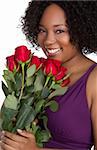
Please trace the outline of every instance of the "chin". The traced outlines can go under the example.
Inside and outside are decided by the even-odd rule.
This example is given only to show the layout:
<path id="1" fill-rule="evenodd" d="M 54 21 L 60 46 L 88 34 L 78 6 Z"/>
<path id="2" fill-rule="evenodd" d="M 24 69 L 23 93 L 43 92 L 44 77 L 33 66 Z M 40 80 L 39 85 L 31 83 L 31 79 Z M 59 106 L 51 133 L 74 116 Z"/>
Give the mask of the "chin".
<path id="1" fill-rule="evenodd" d="M 48 58 L 60 61 L 62 61 L 62 59 L 58 57 L 50 56 Z"/>

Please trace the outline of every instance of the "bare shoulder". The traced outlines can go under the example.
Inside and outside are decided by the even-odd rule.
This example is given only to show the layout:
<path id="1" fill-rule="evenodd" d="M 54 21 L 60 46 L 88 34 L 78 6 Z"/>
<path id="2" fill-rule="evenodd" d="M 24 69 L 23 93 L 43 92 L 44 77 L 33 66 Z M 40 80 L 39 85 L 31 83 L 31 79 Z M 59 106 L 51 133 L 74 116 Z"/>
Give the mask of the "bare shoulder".
<path id="1" fill-rule="evenodd" d="M 90 98 L 94 101 L 95 97 L 97 102 L 97 66 L 96 66 L 91 73 L 88 79 L 87 84 L 87 93 L 88 93 Z"/>
<path id="2" fill-rule="evenodd" d="M 87 94 L 88 104 L 89 102 L 91 106 L 90 108 L 92 123 L 93 130 L 94 142 L 95 149 L 97 146 L 97 67 L 95 67 L 91 73 L 88 79 L 87 86 Z"/>

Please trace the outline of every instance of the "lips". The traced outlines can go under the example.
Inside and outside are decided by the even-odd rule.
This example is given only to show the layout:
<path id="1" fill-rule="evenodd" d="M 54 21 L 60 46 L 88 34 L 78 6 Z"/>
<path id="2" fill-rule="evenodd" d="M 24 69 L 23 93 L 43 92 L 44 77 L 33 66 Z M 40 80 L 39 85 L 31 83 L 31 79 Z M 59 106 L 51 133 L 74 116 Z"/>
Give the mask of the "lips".
<path id="1" fill-rule="evenodd" d="M 49 49 L 47 47 L 46 52 L 46 54 L 50 56 L 56 55 L 57 54 L 61 51 L 63 50 L 61 48 Z"/>

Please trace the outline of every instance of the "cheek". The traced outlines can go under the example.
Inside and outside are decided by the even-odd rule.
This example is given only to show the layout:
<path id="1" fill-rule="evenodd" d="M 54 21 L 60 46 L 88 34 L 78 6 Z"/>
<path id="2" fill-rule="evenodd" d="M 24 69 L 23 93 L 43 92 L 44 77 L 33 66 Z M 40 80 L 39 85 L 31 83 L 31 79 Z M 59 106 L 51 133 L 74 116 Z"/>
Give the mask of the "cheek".
<path id="1" fill-rule="evenodd" d="M 45 54 L 45 50 L 43 42 L 44 44 L 44 38 L 38 35 L 37 39 L 38 43 L 44 52 Z"/>
<path id="2" fill-rule="evenodd" d="M 70 37 L 67 35 L 64 36 L 60 38 L 60 43 L 64 46 L 68 46 L 66 45 L 70 44 Z"/>
<path id="3" fill-rule="evenodd" d="M 38 35 L 37 39 L 40 46 L 43 47 L 44 40 L 44 36 L 42 36 Z"/>
<path id="4" fill-rule="evenodd" d="M 57 40 L 60 44 L 60 46 L 65 47 L 63 46 L 68 46 L 70 43 L 70 37 L 68 33 L 64 33 L 64 35 L 60 35 L 62 36 L 56 38 Z"/>

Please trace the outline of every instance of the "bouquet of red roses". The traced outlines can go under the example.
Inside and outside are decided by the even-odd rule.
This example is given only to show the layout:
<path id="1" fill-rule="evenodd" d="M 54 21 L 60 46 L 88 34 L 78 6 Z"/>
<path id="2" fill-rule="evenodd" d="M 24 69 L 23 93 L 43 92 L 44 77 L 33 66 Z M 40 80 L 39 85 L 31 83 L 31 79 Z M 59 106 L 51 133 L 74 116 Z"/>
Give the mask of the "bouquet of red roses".
<path id="1" fill-rule="evenodd" d="M 15 51 L 14 55 L 12 55 L 6 58 L 7 60 L 7 68 L 4 72 L 3 76 L 6 82 L 2 82 L 2 88 L 4 92 L 5 96 L 5 99 L 1 109 L 0 116 L 0 129 L 2 130 L 6 130 L 15 133 L 17 132 L 17 129 L 23 129 L 31 132 L 35 135 L 38 146 L 42 147 L 44 142 L 47 142 L 51 135 L 47 127 L 47 117 L 45 113 L 45 111 L 48 107 L 53 111 L 57 111 L 58 107 L 58 105 L 55 99 L 54 100 L 55 96 L 58 96 L 64 94 L 67 90 L 67 86 L 70 81 L 69 78 L 70 74 L 67 74 L 67 68 L 63 67 L 60 61 L 56 60 L 49 59 L 39 58 L 38 57 L 33 55 L 29 49 L 25 46 L 20 46 L 15 49 Z"/>

